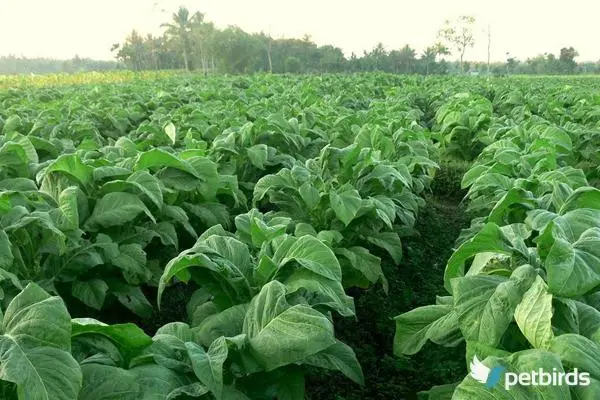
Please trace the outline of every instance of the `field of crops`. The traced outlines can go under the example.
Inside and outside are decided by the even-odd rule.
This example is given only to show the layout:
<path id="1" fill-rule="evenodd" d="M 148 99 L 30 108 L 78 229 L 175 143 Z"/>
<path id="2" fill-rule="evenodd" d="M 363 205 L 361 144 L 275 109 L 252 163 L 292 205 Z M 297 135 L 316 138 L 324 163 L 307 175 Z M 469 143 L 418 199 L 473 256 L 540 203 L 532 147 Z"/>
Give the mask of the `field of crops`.
<path id="1" fill-rule="evenodd" d="M 380 74 L 304 76 L 240 76 L 148 75 L 140 79 L 114 73 L 115 80 L 97 75 L 54 87 L 61 79 L 45 78 L 0 90 L 0 398 L 33 400 L 294 399 L 373 399 L 414 398 L 445 399 L 600 399 L 600 158 L 600 80 L 569 78 L 500 78 L 414 77 Z M 466 372 L 475 355 L 492 372 L 585 371 L 590 375 L 590 385 L 489 385 Z"/>

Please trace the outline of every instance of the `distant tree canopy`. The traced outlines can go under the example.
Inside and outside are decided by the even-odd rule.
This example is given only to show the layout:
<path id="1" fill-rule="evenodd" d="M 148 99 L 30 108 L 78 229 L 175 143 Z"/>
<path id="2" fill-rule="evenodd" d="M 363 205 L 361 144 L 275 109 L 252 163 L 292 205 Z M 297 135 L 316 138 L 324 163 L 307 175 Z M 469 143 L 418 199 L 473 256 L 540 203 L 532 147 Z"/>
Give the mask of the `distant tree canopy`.
<path id="1" fill-rule="evenodd" d="M 577 63 L 575 59 L 578 55 L 577 51 L 572 47 L 560 49 L 558 57 L 554 54 L 550 53 L 546 53 L 521 61 L 513 57 L 508 57 L 505 66 L 505 72 L 509 74 L 541 74 L 545 75 L 572 74 L 596 74 L 600 73 L 600 62 Z"/>
<path id="2" fill-rule="evenodd" d="M 134 31 L 126 38 L 125 42 L 115 48 L 117 59 L 133 70 L 174 68 L 200 70 L 206 72 L 243 73 L 263 72 L 284 73 L 350 72 L 379 71 L 407 74 L 426 74 L 487 73 L 487 64 L 463 61 L 467 50 L 475 45 L 474 32 L 475 18 L 468 16 L 462 16 L 453 21 L 447 21 L 438 32 L 439 42 L 430 45 L 420 55 L 407 44 L 401 48 L 388 51 L 381 42 L 359 56 L 353 53 L 350 57 L 346 57 L 340 48 L 330 45 L 319 46 L 307 35 L 301 39 L 274 38 L 264 33 L 249 34 L 235 25 L 221 30 L 205 19 L 203 14 L 197 13 L 192 16 L 186 9 L 181 8 L 172 17 L 172 22 L 162 25 L 168 28 L 162 37 L 142 36 Z M 572 47 L 561 49 L 558 56 L 549 53 L 522 61 L 510 56 L 506 63 L 492 63 L 490 67 L 493 74 L 553 74 L 600 73 L 600 63 L 578 65 L 575 59 L 579 53 Z M 446 58 L 454 53 L 460 60 L 451 62 Z"/>
<path id="3" fill-rule="evenodd" d="M 70 73 L 90 71 L 105 71 L 120 68 L 119 62 L 111 61 L 100 61 L 87 58 L 81 58 L 77 56 L 69 60 L 59 60 L 47 58 L 30 58 L 11 56 L 2 56 L 0 59 L 0 74 L 8 75 L 13 74 L 32 73 L 36 74 L 55 73 Z"/>
<path id="4" fill-rule="evenodd" d="M 181 6 L 162 26 L 165 30 L 160 36 L 145 35 L 133 29 L 121 43 L 116 43 L 111 48 L 117 61 L 98 61 L 77 57 L 71 60 L 33 59 L 13 57 L 0 57 L 0 74 L 98 71 L 121 68 L 136 70 L 152 70 L 175 69 L 195 70 L 207 73 L 253 73 L 258 72 L 295 73 L 350 72 L 381 71 L 404 74 L 487 74 L 487 63 L 468 62 L 464 60 L 465 54 L 474 44 L 473 30 L 474 18 L 465 16 L 446 23 L 438 33 L 439 42 L 431 44 L 420 54 L 408 44 L 401 48 L 388 50 L 381 42 L 361 55 L 353 54 L 346 58 L 341 48 L 330 45 L 317 46 L 307 34 L 302 38 L 274 38 L 264 33 L 249 33 L 236 26 L 219 29 L 200 12 L 193 13 Z M 558 54 L 546 53 L 521 61 L 507 53 L 507 60 L 503 63 L 491 63 L 490 70 L 495 75 L 518 74 L 553 74 L 600 73 L 600 62 L 578 63 L 574 60 L 579 54 L 573 47 L 561 48 Z M 460 60 L 451 62 L 448 57 L 452 55 Z"/>

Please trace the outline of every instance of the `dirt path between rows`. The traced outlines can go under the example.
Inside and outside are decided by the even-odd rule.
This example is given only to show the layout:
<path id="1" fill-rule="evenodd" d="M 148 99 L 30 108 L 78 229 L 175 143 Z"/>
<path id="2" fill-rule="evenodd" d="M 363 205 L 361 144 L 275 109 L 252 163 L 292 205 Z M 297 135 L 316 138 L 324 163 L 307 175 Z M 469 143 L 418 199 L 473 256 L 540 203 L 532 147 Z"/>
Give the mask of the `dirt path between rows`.
<path id="1" fill-rule="evenodd" d="M 389 282 L 389 293 L 387 297 L 380 287 L 354 293 L 357 315 L 357 321 L 350 318 L 335 318 L 336 336 L 354 349 L 365 374 L 366 385 L 361 387 L 349 381 L 340 374 L 317 371 L 306 380 L 307 397 L 312 400 L 414 399 L 418 391 L 427 390 L 432 386 L 461 380 L 466 375 L 466 365 L 464 359 L 464 345 L 456 348 L 446 348 L 428 343 L 422 351 L 411 357 L 400 358 L 393 355 L 392 348 L 395 329 L 394 316 L 423 305 L 434 304 L 436 295 L 444 295 L 443 272 L 447 261 L 452 253 L 454 243 L 461 229 L 468 226 L 470 219 L 466 214 L 458 196 L 447 197 L 427 196 L 427 204 L 420 214 L 415 227 L 421 236 L 404 239 L 404 256 L 400 266 L 386 265 L 384 271 Z"/>

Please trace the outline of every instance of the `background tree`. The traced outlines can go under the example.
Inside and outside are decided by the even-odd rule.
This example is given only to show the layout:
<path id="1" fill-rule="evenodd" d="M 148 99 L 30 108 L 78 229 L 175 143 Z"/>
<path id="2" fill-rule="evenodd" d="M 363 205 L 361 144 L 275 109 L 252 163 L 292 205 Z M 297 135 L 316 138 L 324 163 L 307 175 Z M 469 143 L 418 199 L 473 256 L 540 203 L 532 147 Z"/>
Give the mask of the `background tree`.
<path id="1" fill-rule="evenodd" d="M 118 50 L 117 57 L 120 61 L 124 62 L 130 69 L 137 70 L 147 69 L 150 67 L 149 60 L 150 54 L 148 54 L 148 47 L 146 46 L 145 39 L 134 29 L 126 38 L 123 46 L 117 47 L 113 46 L 113 49 Z"/>
<path id="2" fill-rule="evenodd" d="M 448 62 L 443 56 L 449 55 L 449 44 L 462 55 L 473 43 L 471 32 L 472 18 L 463 17 L 453 24 L 447 23 L 444 29 L 440 31 L 440 39 L 444 35 L 454 37 L 454 42 L 445 39 L 424 49 L 418 59 L 415 50 L 408 45 L 388 52 L 380 42 L 369 51 L 345 57 L 341 49 L 331 45 L 317 45 L 308 34 L 301 38 L 274 38 L 264 33 L 249 33 L 237 27 L 218 28 L 201 13 L 192 13 L 181 7 L 173 16 L 169 24 L 163 24 L 167 29 L 159 36 L 143 34 L 133 30 L 121 42 L 110 47 L 118 62 L 97 61 L 79 57 L 67 60 L 56 60 L 40 58 L 32 59 L 12 56 L 0 57 L 0 74 L 69 72 L 123 68 L 135 70 L 188 69 L 201 68 L 203 72 L 242 73 L 266 72 L 281 73 L 293 71 L 301 73 L 353 72 L 380 71 L 409 74 L 457 74 L 469 69 L 465 60 Z M 576 63 L 577 51 L 572 47 L 563 47 L 558 54 L 544 53 L 521 62 L 507 53 L 505 62 L 473 63 L 472 70 L 481 74 L 490 70 L 496 75 L 505 74 L 555 74 L 600 73 L 600 62 Z"/>
<path id="3" fill-rule="evenodd" d="M 372 70 L 385 71 L 387 62 L 387 58 L 388 54 L 384 47 L 382 42 L 379 42 L 371 51 L 367 56 L 370 59 L 369 66 Z"/>
<path id="4" fill-rule="evenodd" d="M 200 66 L 205 74 L 207 71 L 215 69 L 215 45 L 214 47 L 216 28 L 212 22 L 206 22 L 202 13 L 195 13 L 190 21 L 189 28 L 189 52 L 190 62 L 192 66 Z"/>
<path id="5" fill-rule="evenodd" d="M 600 72 L 600 61 L 593 62 L 589 61 L 591 62 L 585 62 L 579 63 L 575 73 L 588 74 L 599 74 Z"/>
<path id="6" fill-rule="evenodd" d="M 433 64 L 435 64 L 437 54 L 434 47 L 432 46 L 428 46 L 423 52 L 420 58 L 420 60 L 425 69 L 425 73 L 427 76 L 430 72 L 430 69 Z"/>
<path id="7" fill-rule="evenodd" d="M 475 44 L 475 40 L 473 32 L 473 27 L 475 23 L 475 18 L 471 16 L 460 16 L 457 20 L 452 22 L 448 20 L 446 21 L 444 26 L 438 33 L 438 37 L 446 42 L 449 46 L 453 47 L 458 51 L 460 59 L 460 72 L 464 73 L 463 62 L 465 53 L 468 48 L 472 48 Z"/>
<path id="8" fill-rule="evenodd" d="M 416 58 L 416 51 L 407 44 L 399 51 L 399 72 L 407 74 L 413 73 L 415 72 Z"/>
<path id="9" fill-rule="evenodd" d="M 421 63 L 424 68 L 424 72 L 427 76 L 436 64 L 438 56 L 449 55 L 450 53 L 447 47 L 439 42 L 435 44 L 426 48 L 422 54 L 420 58 Z"/>
<path id="10" fill-rule="evenodd" d="M 191 16 L 189 10 L 184 7 L 180 7 L 176 13 L 173 13 L 171 22 L 161 25 L 167 28 L 166 34 L 174 40 L 180 47 L 183 55 L 184 65 L 186 71 L 190 71 L 190 65 L 189 63 L 191 47 L 191 27 L 194 19 L 204 19 L 198 15 L 201 13 L 196 13 Z"/>
<path id="11" fill-rule="evenodd" d="M 301 63 L 299 59 L 296 57 L 292 56 L 288 56 L 285 60 L 284 64 L 285 72 L 290 73 L 296 73 L 300 72 L 301 67 Z"/>
<path id="12" fill-rule="evenodd" d="M 560 50 L 559 61 L 559 67 L 561 73 L 569 74 L 573 74 L 577 68 L 577 64 L 574 59 L 579 55 L 577 51 L 572 47 L 567 48 L 563 48 Z"/>
<path id="13" fill-rule="evenodd" d="M 272 60 L 272 44 L 273 40 L 270 34 L 266 37 L 267 46 L 266 44 L 267 52 L 268 68 L 269 73 L 273 73 Z"/>
<path id="14" fill-rule="evenodd" d="M 459 63 L 459 70 L 461 74 L 464 73 L 463 69 L 467 71 L 470 71 L 471 67 L 471 63 L 467 61 L 465 61 Z"/>
<path id="15" fill-rule="evenodd" d="M 507 74 L 515 73 L 519 64 L 519 60 L 514 57 L 508 57 L 506 63 L 506 70 Z"/>
<path id="16" fill-rule="evenodd" d="M 265 71 L 266 67 L 266 58 L 264 55 L 264 45 L 258 36 L 251 35 L 240 28 L 236 26 L 231 26 L 222 31 L 216 31 L 215 40 L 218 46 L 218 52 L 217 56 L 219 65 L 224 72 L 233 73 L 246 73 L 256 71 Z"/>
<path id="17" fill-rule="evenodd" d="M 321 72 L 340 72 L 344 70 L 346 61 L 342 49 L 329 45 L 325 45 L 317 48 L 316 54 L 319 60 L 319 68 Z"/>
<path id="18" fill-rule="evenodd" d="M 319 71 L 319 57 L 317 47 L 318 46 L 307 37 L 300 39 L 277 39 L 272 43 L 273 72 L 278 73 L 287 72 L 285 62 L 288 57 L 294 57 L 298 59 L 301 64 L 298 72 L 315 72 Z"/>
<path id="19" fill-rule="evenodd" d="M 348 69 L 351 72 L 355 72 L 360 71 L 360 60 L 357 56 L 356 53 L 352 52 L 350 57 L 347 63 Z"/>
<path id="20" fill-rule="evenodd" d="M 546 67 L 544 72 L 543 70 L 543 73 L 547 73 L 554 74 L 560 73 L 560 63 L 556 56 L 552 53 L 546 53 Z"/>

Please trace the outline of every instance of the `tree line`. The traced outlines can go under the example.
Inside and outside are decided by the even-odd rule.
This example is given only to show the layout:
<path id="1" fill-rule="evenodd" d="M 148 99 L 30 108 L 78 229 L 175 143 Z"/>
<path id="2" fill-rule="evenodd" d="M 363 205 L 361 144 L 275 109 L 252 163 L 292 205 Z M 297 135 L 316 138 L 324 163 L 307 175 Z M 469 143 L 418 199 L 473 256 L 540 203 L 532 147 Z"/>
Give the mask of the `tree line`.
<path id="1" fill-rule="evenodd" d="M 488 41 L 488 62 L 466 62 L 467 51 L 475 45 L 474 32 L 475 18 L 468 16 L 462 16 L 453 21 L 447 21 L 438 32 L 438 41 L 430 45 L 420 54 L 408 44 L 399 49 L 388 50 L 380 43 L 359 55 L 353 53 L 346 58 L 341 48 L 330 45 L 317 46 L 307 34 L 302 38 L 275 38 L 265 33 L 249 33 L 236 26 L 219 29 L 200 12 L 192 13 L 185 7 L 181 7 L 172 15 L 171 20 L 161 25 L 164 29 L 163 35 L 155 36 L 150 34 L 144 35 L 134 29 L 121 43 L 114 44 L 111 49 L 115 55 L 116 62 L 98 61 L 76 57 L 72 60 L 62 61 L 43 59 L 29 59 L 10 57 L 0 57 L 0 74 L 24 72 L 73 72 L 114 69 L 149 70 L 180 69 L 200 71 L 206 73 L 254 73 L 258 72 L 293 73 L 357 72 L 378 71 L 406 74 L 456 74 L 460 73 L 505 75 L 510 74 L 600 74 L 600 62 L 578 63 L 574 59 L 579 55 L 573 47 L 562 48 L 557 55 L 546 53 L 521 61 L 507 53 L 505 62 L 490 62 Z M 449 61 L 450 55 L 459 61 Z"/>
<path id="2" fill-rule="evenodd" d="M 180 68 L 207 72 L 244 73 L 265 72 L 286 73 L 352 72 L 381 71 L 395 73 L 416 74 L 490 73 L 497 74 L 555 74 L 600 73 L 600 63 L 577 64 L 575 58 L 579 55 L 573 47 L 561 49 L 558 57 L 548 53 L 521 62 L 508 54 L 506 63 L 470 63 L 464 60 L 467 50 L 475 45 L 474 30 L 475 18 L 463 15 L 454 21 L 447 21 L 438 32 L 439 41 L 429 46 L 420 54 L 408 45 L 389 51 L 380 43 L 361 55 L 353 54 L 347 58 L 339 47 L 330 45 L 318 46 L 308 35 L 300 39 L 274 38 L 264 33 L 249 33 L 235 26 L 219 29 L 200 12 L 190 13 L 188 9 L 181 7 L 172 16 L 171 21 L 162 25 L 166 29 L 162 36 L 143 35 L 134 30 L 128 35 L 123 43 L 114 45 L 112 49 L 116 54 L 116 58 L 128 68 L 136 70 Z M 447 56 L 459 57 L 459 61 L 448 61 Z"/>
<path id="3" fill-rule="evenodd" d="M 67 60 L 60 60 L 48 58 L 31 58 L 11 56 L 0 56 L 0 74 L 8 75 L 19 74 L 25 74 L 72 73 L 88 71 L 108 71 L 125 67 L 122 63 L 115 61 L 94 60 L 89 58 L 84 58 L 77 56 Z"/>
<path id="4" fill-rule="evenodd" d="M 370 51 L 365 51 L 361 56 L 353 54 L 347 59 L 341 48 L 330 45 L 319 46 L 307 35 L 302 38 L 274 38 L 264 33 L 249 33 L 234 25 L 220 30 L 211 22 L 205 20 L 204 14 L 197 12 L 192 14 L 182 6 L 172 17 L 170 22 L 163 24 L 165 31 L 162 36 L 143 35 L 134 30 L 126 38 L 124 42 L 113 46 L 117 59 L 128 68 L 136 70 L 182 68 L 188 70 L 198 70 L 206 72 L 243 73 L 263 72 L 282 73 L 302 73 L 380 71 L 411 74 L 416 73 L 448 73 L 452 65 L 439 57 L 450 54 L 446 47 L 438 43 L 428 47 L 420 57 L 408 44 L 400 49 L 387 51 L 380 42 Z"/>

